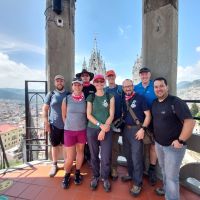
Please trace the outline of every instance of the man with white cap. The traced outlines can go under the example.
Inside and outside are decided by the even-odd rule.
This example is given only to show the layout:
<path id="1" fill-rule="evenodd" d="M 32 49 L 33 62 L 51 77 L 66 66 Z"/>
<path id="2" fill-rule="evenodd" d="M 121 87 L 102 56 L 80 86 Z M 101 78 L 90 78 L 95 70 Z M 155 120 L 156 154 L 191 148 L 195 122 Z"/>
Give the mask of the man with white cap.
<path id="1" fill-rule="evenodd" d="M 50 177 L 54 177 L 56 174 L 58 169 L 57 164 L 58 157 L 59 151 L 59 146 L 64 144 L 64 124 L 62 118 L 61 107 L 64 96 L 65 97 L 70 93 L 66 91 L 64 87 L 65 81 L 63 76 L 61 75 L 56 75 L 54 79 L 55 90 L 48 93 L 45 98 L 43 107 L 43 111 L 44 125 L 45 131 L 49 133 L 49 136 L 52 147 L 52 158 L 53 164 L 52 162 L 52 167 L 49 174 Z"/>

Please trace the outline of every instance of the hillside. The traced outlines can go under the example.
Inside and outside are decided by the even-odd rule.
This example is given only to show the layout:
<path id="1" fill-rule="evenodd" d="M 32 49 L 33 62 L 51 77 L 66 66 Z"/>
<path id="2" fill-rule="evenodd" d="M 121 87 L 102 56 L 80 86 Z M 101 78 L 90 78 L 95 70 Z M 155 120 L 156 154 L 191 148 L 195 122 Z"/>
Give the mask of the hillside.
<path id="1" fill-rule="evenodd" d="M 0 99 L 11 100 L 15 100 L 24 101 L 25 97 L 25 91 L 24 89 L 8 88 L 0 88 Z"/>
<path id="2" fill-rule="evenodd" d="M 186 100 L 200 100 L 200 79 L 196 80 L 195 80 L 191 82 L 187 81 L 181 82 L 177 85 L 177 95 L 183 99 Z"/>

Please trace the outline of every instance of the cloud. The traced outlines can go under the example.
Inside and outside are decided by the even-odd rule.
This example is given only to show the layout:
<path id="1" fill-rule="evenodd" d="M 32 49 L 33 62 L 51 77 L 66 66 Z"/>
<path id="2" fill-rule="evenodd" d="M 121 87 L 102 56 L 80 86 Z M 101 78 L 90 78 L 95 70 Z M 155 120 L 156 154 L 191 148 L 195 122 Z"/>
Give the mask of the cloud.
<path id="1" fill-rule="evenodd" d="M 119 26 L 118 28 L 119 32 L 120 35 L 124 35 L 124 29 L 123 28 Z"/>
<path id="2" fill-rule="evenodd" d="M 198 79 L 200 79 L 200 59 L 195 65 L 187 66 L 186 67 L 182 66 L 178 66 L 178 69 L 177 82 L 186 81 L 192 81 Z"/>
<path id="3" fill-rule="evenodd" d="M 117 76 L 116 78 L 116 82 L 118 85 L 122 85 L 122 83 L 125 79 L 125 78 L 121 76 Z"/>
<path id="4" fill-rule="evenodd" d="M 6 53 L 7 54 L 11 52 L 27 51 L 32 52 L 43 55 L 45 55 L 45 49 L 41 47 L 34 44 L 28 43 L 12 38 L 9 37 L 1 34 L 0 37 L 0 52 Z"/>
<path id="5" fill-rule="evenodd" d="M 132 27 L 131 25 L 127 25 L 123 27 L 119 26 L 118 25 L 118 29 L 119 35 L 125 37 L 126 39 L 129 31 Z"/>
<path id="6" fill-rule="evenodd" d="M 196 46 L 196 51 L 199 52 L 200 52 L 200 46 L 198 46 L 197 48 Z"/>
<path id="7" fill-rule="evenodd" d="M 22 63 L 18 63 L 10 59 L 8 55 L 0 52 L 0 87 L 3 88 L 24 88 L 25 84 L 25 80 L 38 80 L 42 81 L 46 80 L 45 76 L 45 72 L 44 70 L 40 70 L 32 69 Z"/>

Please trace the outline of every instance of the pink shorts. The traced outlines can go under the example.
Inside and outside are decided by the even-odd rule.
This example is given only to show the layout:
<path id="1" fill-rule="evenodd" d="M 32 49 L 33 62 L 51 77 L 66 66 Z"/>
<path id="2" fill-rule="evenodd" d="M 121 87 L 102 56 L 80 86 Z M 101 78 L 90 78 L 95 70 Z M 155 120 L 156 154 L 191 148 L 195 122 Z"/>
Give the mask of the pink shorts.
<path id="1" fill-rule="evenodd" d="M 64 146 L 66 147 L 70 147 L 76 145 L 78 143 L 85 144 L 86 142 L 86 130 L 76 131 L 64 130 Z"/>

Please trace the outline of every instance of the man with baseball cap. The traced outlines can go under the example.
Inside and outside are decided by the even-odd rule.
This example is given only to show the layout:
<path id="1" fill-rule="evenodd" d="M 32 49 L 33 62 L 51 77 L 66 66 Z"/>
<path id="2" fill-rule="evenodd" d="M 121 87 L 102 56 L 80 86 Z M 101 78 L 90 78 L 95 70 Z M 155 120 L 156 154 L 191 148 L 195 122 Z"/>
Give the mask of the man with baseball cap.
<path id="1" fill-rule="evenodd" d="M 154 81 L 150 80 L 151 76 L 151 72 L 149 68 L 145 67 L 144 67 L 139 70 L 139 75 L 141 79 L 141 82 L 135 86 L 134 90 L 145 98 L 150 109 L 151 109 L 154 99 L 156 99 L 156 94 L 155 96 L 153 82 Z M 156 183 L 157 178 L 156 177 L 156 172 L 155 168 L 157 161 L 157 156 L 155 150 L 155 145 L 154 143 L 149 145 L 150 144 L 145 145 L 145 160 L 146 158 L 146 153 L 149 154 L 149 158 L 147 158 L 147 160 L 149 159 L 149 167 L 147 166 L 148 169 L 149 181 L 151 185 L 155 185 Z M 153 124 L 150 124 L 150 129 L 152 125 Z"/>
<path id="2" fill-rule="evenodd" d="M 108 70 L 106 73 L 106 78 L 108 82 L 108 86 L 105 89 L 106 92 L 112 94 L 115 98 L 115 113 L 113 122 L 120 119 L 122 115 L 122 86 L 115 83 L 116 78 L 116 74 L 114 70 Z M 111 172 L 111 176 L 112 180 L 116 180 L 118 178 L 117 165 L 117 160 L 119 153 L 119 146 L 118 142 L 119 138 L 119 132 L 116 132 L 116 129 L 112 129 L 112 153 Z"/>
<path id="3" fill-rule="evenodd" d="M 63 76 L 61 75 L 56 75 L 54 79 L 55 90 L 48 93 L 45 98 L 43 107 L 43 111 L 44 125 L 45 131 L 49 133 L 50 140 L 52 147 L 52 161 L 53 159 L 52 167 L 49 174 L 50 177 L 54 177 L 56 174 L 58 169 L 57 164 L 58 157 L 59 151 L 59 146 L 64 144 L 64 124 L 62 118 L 61 107 L 64 96 L 65 97 L 70 93 L 66 91 L 64 87 L 65 81 Z"/>

